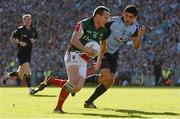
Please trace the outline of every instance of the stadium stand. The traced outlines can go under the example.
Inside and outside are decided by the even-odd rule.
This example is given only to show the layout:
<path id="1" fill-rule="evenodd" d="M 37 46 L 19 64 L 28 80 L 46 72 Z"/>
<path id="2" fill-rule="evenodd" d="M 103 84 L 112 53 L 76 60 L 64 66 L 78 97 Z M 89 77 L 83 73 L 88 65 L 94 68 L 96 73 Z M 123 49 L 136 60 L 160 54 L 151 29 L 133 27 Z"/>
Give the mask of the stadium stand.
<path id="1" fill-rule="evenodd" d="M 16 58 L 15 47 L 10 43 L 9 38 L 11 34 L 12 30 L 21 25 L 21 17 L 23 13 L 32 13 L 33 24 L 38 28 L 39 38 L 33 50 L 32 60 L 31 65 L 33 72 L 33 84 L 35 85 L 42 81 L 44 76 L 51 74 L 55 75 L 59 77 L 66 78 L 66 72 L 64 66 L 63 59 L 64 53 L 71 35 L 74 28 L 75 23 L 79 20 L 91 15 L 93 9 L 99 5 L 103 5 L 109 7 L 113 15 L 121 15 L 124 7 L 128 4 L 132 3 L 137 5 L 139 9 L 138 20 L 140 25 L 144 25 L 146 28 L 146 33 L 142 39 L 142 43 L 141 50 L 137 52 L 132 49 L 131 46 L 127 46 L 120 49 L 120 59 L 118 63 L 118 68 L 119 72 L 130 71 L 132 76 L 132 79 L 144 75 L 144 83 L 148 85 L 154 85 L 151 83 L 147 83 L 153 78 L 152 61 L 154 58 L 156 53 L 160 53 L 163 59 L 164 64 L 172 70 L 173 74 L 173 83 L 176 84 L 180 76 L 180 29 L 180 8 L 180 4 L 179 0 L 162 0 L 164 1 L 150 0 L 147 1 L 143 0 L 50 0 L 0 0 L 0 34 L 1 38 L 0 43 L 0 78 L 5 70 L 10 71 L 17 67 L 17 62 L 13 60 Z"/>

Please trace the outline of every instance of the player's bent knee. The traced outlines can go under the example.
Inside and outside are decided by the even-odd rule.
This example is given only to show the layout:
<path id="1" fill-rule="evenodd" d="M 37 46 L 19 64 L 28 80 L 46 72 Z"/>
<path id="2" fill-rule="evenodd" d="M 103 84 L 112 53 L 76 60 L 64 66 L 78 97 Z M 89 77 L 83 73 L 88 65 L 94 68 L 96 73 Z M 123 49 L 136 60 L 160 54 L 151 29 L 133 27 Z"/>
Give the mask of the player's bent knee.
<path id="1" fill-rule="evenodd" d="M 103 82 L 103 77 L 101 75 L 98 79 L 98 82 L 101 83 Z"/>
<path id="2" fill-rule="evenodd" d="M 114 81 L 104 81 L 103 83 L 104 85 L 107 89 L 111 87 L 114 83 Z"/>
<path id="3" fill-rule="evenodd" d="M 31 74 L 24 74 L 23 79 L 31 78 Z"/>
<path id="4" fill-rule="evenodd" d="M 99 82 L 102 83 L 110 80 L 110 76 L 107 74 L 103 75 L 102 74 L 99 78 Z"/>
<path id="5" fill-rule="evenodd" d="M 115 78 L 109 78 L 108 82 L 112 83 L 113 84 L 115 80 Z"/>
<path id="6" fill-rule="evenodd" d="M 73 92 L 78 92 L 82 89 L 78 87 L 74 87 L 73 90 Z"/>
<path id="7" fill-rule="evenodd" d="M 72 82 L 78 82 L 79 78 L 79 75 L 74 75 L 69 77 L 69 81 L 73 83 L 71 84 L 75 84 Z"/>

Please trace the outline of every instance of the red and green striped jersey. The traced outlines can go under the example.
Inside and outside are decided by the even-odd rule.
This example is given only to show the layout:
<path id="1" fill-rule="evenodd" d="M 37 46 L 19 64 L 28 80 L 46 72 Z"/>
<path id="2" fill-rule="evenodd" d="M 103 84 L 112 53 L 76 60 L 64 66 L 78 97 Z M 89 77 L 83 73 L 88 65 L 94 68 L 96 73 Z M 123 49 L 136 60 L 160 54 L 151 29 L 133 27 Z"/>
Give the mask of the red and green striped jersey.
<path id="1" fill-rule="evenodd" d="M 84 45 L 87 45 L 85 44 L 91 41 L 95 41 L 99 44 L 101 40 L 105 40 L 107 39 L 109 34 L 108 33 L 108 29 L 105 27 L 101 27 L 100 29 L 96 30 L 94 26 L 94 24 L 93 17 L 92 17 L 82 20 L 76 24 L 75 31 L 82 33 L 84 35 L 80 38 L 80 42 Z M 70 51 L 79 51 L 81 50 L 77 48 L 72 45 L 67 49 Z"/>

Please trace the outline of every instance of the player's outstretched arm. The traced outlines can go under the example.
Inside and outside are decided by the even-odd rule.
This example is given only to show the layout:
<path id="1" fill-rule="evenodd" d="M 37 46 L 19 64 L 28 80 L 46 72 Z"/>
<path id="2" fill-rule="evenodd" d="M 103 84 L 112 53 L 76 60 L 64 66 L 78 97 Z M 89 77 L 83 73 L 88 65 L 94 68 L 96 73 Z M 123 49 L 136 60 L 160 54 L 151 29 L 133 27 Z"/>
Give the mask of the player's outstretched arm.
<path id="1" fill-rule="evenodd" d="M 133 43 L 133 47 L 137 50 L 140 48 L 141 44 L 141 40 L 140 39 L 145 32 L 145 27 L 143 26 L 139 28 L 137 37 L 132 37 Z"/>

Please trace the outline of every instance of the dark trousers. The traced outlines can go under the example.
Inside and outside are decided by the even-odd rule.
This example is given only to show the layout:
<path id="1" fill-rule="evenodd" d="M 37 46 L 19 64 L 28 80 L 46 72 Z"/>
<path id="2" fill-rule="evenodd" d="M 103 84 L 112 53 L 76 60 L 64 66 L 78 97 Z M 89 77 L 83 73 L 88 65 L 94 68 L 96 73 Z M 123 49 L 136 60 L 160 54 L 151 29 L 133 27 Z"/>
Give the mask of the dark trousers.
<path id="1" fill-rule="evenodd" d="M 160 84 L 160 80 L 161 74 L 159 73 L 155 74 L 154 73 L 155 79 L 155 86 L 161 85 Z"/>

